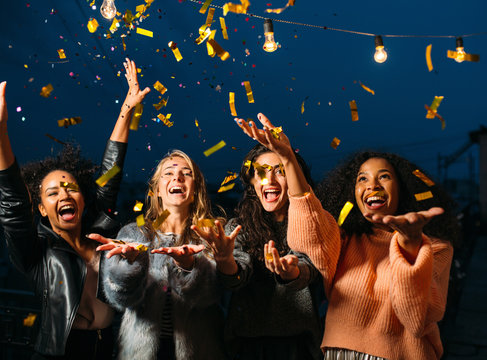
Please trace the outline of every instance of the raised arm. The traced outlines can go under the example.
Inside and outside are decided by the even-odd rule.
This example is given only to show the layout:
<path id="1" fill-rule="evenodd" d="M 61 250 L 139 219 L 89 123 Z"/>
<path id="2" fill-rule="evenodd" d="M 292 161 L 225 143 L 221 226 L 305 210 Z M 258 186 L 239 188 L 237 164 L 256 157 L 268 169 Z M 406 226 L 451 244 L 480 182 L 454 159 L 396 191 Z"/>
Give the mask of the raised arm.
<path id="1" fill-rule="evenodd" d="M 7 122 L 8 118 L 7 106 L 5 97 L 6 89 L 6 81 L 0 83 L 0 170 L 4 170 L 10 167 L 14 162 L 14 155 L 11 147 L 10 140 L 8 134 Z"/>

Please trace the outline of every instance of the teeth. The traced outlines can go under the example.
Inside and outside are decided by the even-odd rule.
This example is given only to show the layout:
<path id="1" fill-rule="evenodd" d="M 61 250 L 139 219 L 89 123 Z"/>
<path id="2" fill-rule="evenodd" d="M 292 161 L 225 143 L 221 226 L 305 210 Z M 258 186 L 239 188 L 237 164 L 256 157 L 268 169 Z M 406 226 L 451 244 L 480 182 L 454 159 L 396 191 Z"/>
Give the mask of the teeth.
<path id="1" fill-rule="evenodd" d="M 385 201 L 385 199 L 381 197 L 377 196 L 369 196 L 366 200 L 366 201 L 368 204 L 374 201 Z"/>
<path id="2" fill-rule="evenodd" d="M 169 191 L 170 193 L 174 193 L 176 191 L 183 192 L 183 188 L 179 186 L 174 186 L 176 187 L 172 187 Z"/>
<path id="3" fill-rule="evenodd" d="M 280 191 L 281 190 L 273 189 L 270 189 L 268 190 L 263 191 L 266 193 L 279 193 Z"/>
<path id="4" fill-rule="evenodd" d="M 58 210 L 61 211 L 69 209 L 74 209 L 74 206 L 70 205 L 65 205 L 63 206 Z"/>

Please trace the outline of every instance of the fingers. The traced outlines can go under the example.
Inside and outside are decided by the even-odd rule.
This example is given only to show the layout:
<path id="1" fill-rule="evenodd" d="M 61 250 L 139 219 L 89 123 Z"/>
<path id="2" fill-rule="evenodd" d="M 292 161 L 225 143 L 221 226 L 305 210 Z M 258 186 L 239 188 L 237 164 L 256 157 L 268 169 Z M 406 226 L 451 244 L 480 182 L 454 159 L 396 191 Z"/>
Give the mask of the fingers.
<path id="1" fill-rule="evenodd" d="M 144 97 L 152 90 L 148 87 L 146 87 L 141 93 L 142 97 Z"/>
<path id="2" fill-rule="evenodd" d="M 246 121 L 242 119 L 236 118 L 235 119 L 235 120 L 237 124 L 247 136 L 253 138 L 252 132 L 251 129 Z"/>
<path id="3" fill-rule="evenodd" d="M 0 99 L 1 97 L 0 101 L 4 100 L 5 95 L 6 91 L 6 86 L 7 82 L 5 81 L 4 81 L 0 83 Z"/>
<path id="4" fill-rule="evenodd" d="M 107 238 L 99 234 L 93 233 L 91 234 L 87 234 L 86 237 L 96 241 L 103 244 L 108 244 L 113 243 L 113 239 Z"/>
<path id="5" fill-rule="evenodd" d="M 257 117 L 263 126 L 267 127 L 267 128 L 271 129 L 275 128 L 275 127 L 265 115 L 261 113 L 260 112 L 257 116 Z"/>
<path id="6" fill-rule="evenodd" d="M 118 245 L 111 243 L 109 244 L 101 245 L 96 248 L 96 251 L 106 251 L 114 249 Z"/>

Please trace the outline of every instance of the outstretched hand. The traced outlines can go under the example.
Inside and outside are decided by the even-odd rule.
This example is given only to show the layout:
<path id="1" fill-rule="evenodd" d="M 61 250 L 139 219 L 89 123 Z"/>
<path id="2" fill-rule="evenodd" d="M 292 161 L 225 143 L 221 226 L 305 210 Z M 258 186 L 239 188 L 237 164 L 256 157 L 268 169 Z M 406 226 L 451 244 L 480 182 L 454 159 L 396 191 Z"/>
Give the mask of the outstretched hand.
<path id="1" fill-rule="evenodd" d="M 256 125 L 253 121 L 246 122 L 245 120 L 238 118 L 235 119 L 236 123 L 241 128 L 243 132 L 263 145 L 273 152 L 274 152 L 283 159 L 288 158 L 294 154 L 288 138 L 282 131 L 274 135 L 270 132 L 276 128 L 264 114 L 260 113 L 257 116 L 263 127 L 263 129 L 258 129 Z"/>
<path id="2" fill-rule="evenodd" d="M 233 253 L 235 245 L 235 240 L 242 227 L 240 225 L 235 228 L 229 236 L 226 235 L 223 226 L 219 220 L 215 220 L 215 227 L 199 227 L 193 224 L 190 228 L 208 243 L 209 247 L 212 249 L 215 260 L 217 263 L 221 261 L 226 261 L 233 257 Z"/>
<path id="3" fill-rule="evenodd" d="M 132 263 L 139 254 L 139 250 L 137 249 L 138 243 L 124 243 L 123 241 L 111 239 L 95 233 L 86 235 L 89 238 L 98 242 L 102 244 L 96 248 L 96 251 L 108 251 L 107 258 L 110 258 L 115 255 L 119 255 L 122 257 L 127 259 Z"/>
<path id="4" fill-rule="evenodd" d="M 124 65 L 126 72 L 125 77 L 126 77 L 129 88 L 126 98 L 124 102 L 123 107 L 127 107 L 127 110 L 130 110 L 138 104 L 142 102 L 145 96 L 149 93 L 151 89 L 147 86 L 144 90 L 140 90 L 140 89 L 137 77 L 137 68 L 134 61 L 127 58 L 123 65 Z"/>
<path id="5" fill-rule="evenodd" d="M 278 251 L 275 247 L 275 243 L 271 239 L 271 241 L 264 245 L 264 250 L 265 264 L 267 268 L 272 272 L 280 276 L 284 280 L 290 281 L 295 279 L 299 277 L 300 271 L 298 265 L 299 259 L 294 255 L 290 254 L 280 257 Z"/>
<path id="6" fill-rule="evenodd" d="M 364 216 L 374 223 L 385 225 L 398 232 L 399 235 L 398 240 L 399 244 L 411 257 L 415 259 L 421 245 L 424 226 L 430 222 L 433 217 L 443 214 L 444 210 L 439 207 L 433 207 L 428 210 L 416 212 L 411 212 L 401 215 L 394 216 L 392 215 L 382 215 L 365 213 Z"/>
<path id="7" fill-rule="evenodd" d="M 151 253 L 154 253 L 167 255 L 173 258 L 177 266 L 178 266 L 186 270 L 192 270 L 194 263 L 194 255 L 204 250 L 205 246 L 204 245 L 187 244 L 175 247 L 163 247 L 156 249 L 152 250 Z"/>

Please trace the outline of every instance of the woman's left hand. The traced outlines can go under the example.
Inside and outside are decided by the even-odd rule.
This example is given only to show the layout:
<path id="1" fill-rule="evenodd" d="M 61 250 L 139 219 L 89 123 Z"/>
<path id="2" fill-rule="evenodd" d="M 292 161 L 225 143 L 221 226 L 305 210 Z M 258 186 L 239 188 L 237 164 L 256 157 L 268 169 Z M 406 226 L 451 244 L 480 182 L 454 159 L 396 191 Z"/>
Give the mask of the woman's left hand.
<path id="1" fill-rule="evenodd" d="M 182 268 L 186 270 L 192 270 L 194 263 L 194 255 L 204 250 L 205 246 L 204 245 L 187 244 L 175 247 L 163 247 L 156 249 L 152 250 L 151 253 L 154 253 L 167 255 L 173 258 L 177 266 Z"/>
<path id="2" fill-rule="evenodd" d="M 244 133 L 257 141 L 282 158 L 288 158 L 294 154 L 288 138 L 283 131 L 277 133 L 278 139 L 275 138 L 271 131 L 276 128 L 264 114 L 260 113 L 257 116 L 263 126 L 262 130 L 257 128 L 256 124 L 252 120 L 247 123 L 244 119 L 236 118 L 235 120 Z"/>
<path id="3" fill-rule="evenodd" d="M 290 281 L 294 280 L 299 277 L 300 271 L 298 265 L 299 259 L 294 255 L 290 254 L 280 257 L 278 251 L 275 247 L 275 243 L 271 239 L 271 241 L 264 245 L 264 252 L 265 264 L 268 269 L 272 272 L 280 276 L 283 280 Z"/>
<path id="4" fill-rule="evenodd" d="M 390 215 L 385 216 L 376 214 L 374 215 L 368 214 L 364 214 L 364 216 L 370 219 L 373 223 L 386 225 L 399 233 L 398 240 L 400 246 L 415 260 L 422 242 L 423 227 L 430 222 L 433 217 L 443 214 L 444 210 L 439 207 L 433 207 L 428 210 L 416 212 L 412 212 L 401 215 L 394 216 Z"/>
<path id="5" fill-rule="evenodd" d="M 126 70 L 126 74 L 125 75 L 129 88 L 126 98 L 122 107 L 127 107 L 127 110 L 130 110 L 143 101 L 144 97 L 152 90 L 147 86 L 144 90 L 140 90 L 140 88 L 137 77 L 137 68 L 134 61 L 127 58 L 125 63 L 124 61 L 124 66 Z"/>

